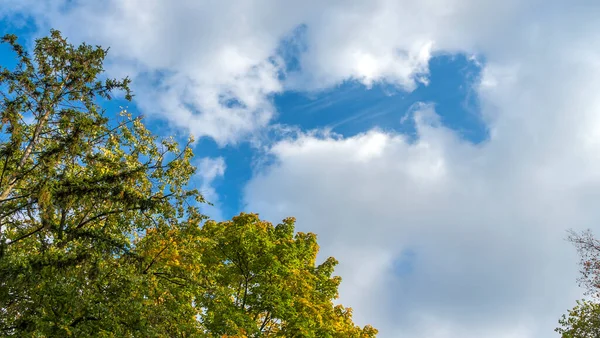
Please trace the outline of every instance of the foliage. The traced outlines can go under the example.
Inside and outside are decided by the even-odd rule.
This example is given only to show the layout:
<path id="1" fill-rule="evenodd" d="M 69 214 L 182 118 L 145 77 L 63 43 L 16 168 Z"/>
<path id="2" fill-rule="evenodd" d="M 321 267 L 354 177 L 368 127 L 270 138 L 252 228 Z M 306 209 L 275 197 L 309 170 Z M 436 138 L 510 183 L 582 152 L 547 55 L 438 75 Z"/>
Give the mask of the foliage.
<path id="1" fill-rule="evenodd" d="M 597 300 L 600 293 L 600 241 L 597 240 L 590 231 L 585 231 L 581 233 L 571 231 L 568 240 L 575 245 L 580 257 L 580 271 L 579 284 L 585 288 L 587 294 Z M 559 320 L 560 327 L 555 330 L 560 333 L 563 338 L 591 338 L 600 337 L 600 304 L 594 300 L 582 300 L 577 302 L 577 305 Z"/>
<path id="2" fill-rule="evenodd" d="M 580 272 L 581 274 L 579 280 L 580 286 L 582 286 L 586 289 L 586 293 L 595 297 L 600 296 L 600 242 L 594 237 L 590 230 L 579 233 L 571 231 L 568 240 L 574 244 L 580 257 Z"/>
<path id="3" fill-rule="evenodd" d="M 194 208 L 184 209 L 190 199 L 203 200 L 196 190 L 186 190 L 185 186 L 195 169 L 190 163 L 192 153 L 189 145 L 180 150 L 173 140 L 159 141 L 146 130 L 140 119 L 123 112 L 119 121 L 110 125 L 97 101 L 111 99 L 113 91 L 120 90 L 130 99 L 129 80 L 99 79 L 106 50 L 84 44 L 74 47 L 55 30 L 50 36 L 38 39 L 31 57 L 12 35 L 4 36 L 3 42 L 8 43 L 17 55 L 18 63 L 14 70 L 2 69 L 0 75 L 2 94 L 0 125 L 4 138 L 0 144 L 0 329 L 3 335 L 110 335 L 125 336 L 133 332 L 141 332 L 145 335 L 162 334 L 165 328 L 151 328 L 139 314 L 149 309 L 144 304 L 148 295 L 138 293 L 141 286 L 170 289 L 144 274 L 149 252 L 132 245 L 131 237 L 146 231 L 198 227 L 201 217 Z M 178 312 L 170 312 L 162 321 L 181 321 Z"/>
<path id="4" fill-rule="evenodd" d="M 560 333 L 562 338 L 595 338 L 600 337 L 600 304 L 590 301 L 582 300 L 577 302 L 577 305 L 559 320 L 561 327 L 556 329 L 556 332 Z"/>
<path id="5" fill-rule="evenodd" d="M 202 236 L 206 241 L 201 258 L 202 265 L 207 272 L 208 288 L 195 300 L 204 311 L 201 321 L 209 332 L 226 336 L 275 337 L 374 337 L 377 331 L 369 326 L 361 329 L 351 322 L 351 309 L 333 305 L 332 300 L 336 298 L 340 277 L 331 277 L 336 263 L 332 257 L 315 267 L 318 248 L 315 235 L 311 233 L 294 233 L 294 218 L 288 218 L 276 226 L 261 220 L 254 214 L 242 214 L 225 223 L 207 222 L 202 229 Z"/>
<path id="6" fill-rule="evenodd" d="M 31 56 L 11 34 L 1 40 L 10 45 L 17 56 L 18 63 L 14 69 L 0 68 L 0 269 L 0 335 L 24 337 L 234 337 L 278 336 L 283 337 L 373 337 L 377 331 L 371 327 L 359 328 L 352 323 L 351 309 L 333 305 L 340 279 L 332 276 L 335 260 L 331 258 L 315 267 L 318 248 L 314 234 L 294 233 L 293 218 L 274 227 L 253 214 L 242 214 L 231 221 L 219 223 L 205 220 L 196 205 L 205 201 L 197 190 L 187 188 L 194 171 L 190 143 L 181 148 L 173 139 L 159 139 L 147 130 L 141 120 L 123 110 L 117 120 L 108 120 L 100 104 L 120 91 L 130 100 L 129 80 L 101 79 L 107 50 L 87 45 L 73 46 L 55 30 L 51 35 L 37 40 Z"/>

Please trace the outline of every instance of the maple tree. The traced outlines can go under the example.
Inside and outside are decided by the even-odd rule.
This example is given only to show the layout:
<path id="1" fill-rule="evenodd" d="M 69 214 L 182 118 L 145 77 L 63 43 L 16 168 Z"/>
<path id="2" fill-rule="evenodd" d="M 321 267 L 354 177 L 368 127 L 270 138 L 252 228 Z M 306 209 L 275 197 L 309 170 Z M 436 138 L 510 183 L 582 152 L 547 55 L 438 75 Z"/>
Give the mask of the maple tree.
<path id="1" fill-rule="evenodd" d="M 0 68 L 0 238 L 0 336 L 41 337 L 89 336 L 100 337 L 250 337 L 267 336 L 290 337 L 373 337 L 377 331 L 369 326 L 361 328 L 352 323 L 351 309 L 334 304 L 340 279 L 332 276 L 335 260 L 331 258 L 316 266 L 317 243 L 315 234 L 295 233 L 292 218 L 275 227 L 252 214 L 242 214 L 227 222 L 208 221 L 197 208 L 204 200 L 198 190 L 187 188 L 196 169 L 192 164 L 191 140 L 182 146 L 170 138 L 160 139 L 147 130 L 141 119 L 124 110 L 115 119 L 110 120 L 101 105 L 120 92 L 130 101 L 129 79 L 103 79 L 103 62 L 108 50 L 84 44 L 73 46 L 58 31 L 52 30 L 50 36 L 37 39 L 31 55 L 12 34 L 1 39 L 16 53 L 17 63 L 14 69 Z"/>

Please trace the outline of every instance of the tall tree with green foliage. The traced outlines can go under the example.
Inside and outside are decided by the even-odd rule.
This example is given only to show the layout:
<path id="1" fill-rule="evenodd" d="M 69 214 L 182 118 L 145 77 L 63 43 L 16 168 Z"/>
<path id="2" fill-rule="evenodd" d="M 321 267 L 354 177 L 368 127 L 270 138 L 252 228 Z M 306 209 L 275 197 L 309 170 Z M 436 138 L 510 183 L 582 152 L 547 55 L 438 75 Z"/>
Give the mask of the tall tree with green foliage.
<path id="1" fill-rule="evenodd" d="M 159 139 L 146 129 L 141 120 L 124 111 L 115 119 L 109 121 L 100 104 L 121 91 L 130 100 L 129 80 L 102 79 L 103 63 L 107 50 L 83 44 L 74 47 L 56 30 L 51 35 L 37 40 L 32 54 L 27 53 L 12 34 L 1 39 L 13 48 L 18 62 L 14 69 L 0 68 L 0 244 L 0 335 L 22 337 L 248 337 L 268 336 L 289 337 L 373 337 L 377 331 L 371 327 L 359 328 L 352 322 L 350 309 L 333 305 L 340 279 L 332 276 L 335 261 L 331 259 L 316 267 L 315 261 L 318 248 L 314 234 L 294 234 L 293 220 L 289 219 L 275 227 L 251 214 L 243 214 L 228 222 L 216 223 L 205 219 L 196 206 L 205 200 L 197 190 L 187 188 L 194 171 L 190 143 L 181 148 L 173 139 Z"/>
<path id="2" fill-rule="evenodd" d="M 140 317 L 146 295 L 136 297 L 138 288 L 153 282 L 143 273 L 150 260 L 132 244 L 132 238 L 149 230 L 164 231 L 173 228 L 198 228 L 201 217 L 189 200 L 203 201 L 198 191 L 184 188 L 195 169 L 190 162 L 193 153 L 188 145 L 182 149 L 172 140 L 159 141 L 146 130 L 140 119 L 123 112 L 119 121 L 109 121 L 99 104 L 100 100 L 111 100 L 114 91 L 123 91 L 126 99 L 130 99 L 129 80 L 100 79 L 107 50 L 83 44 L 76 47 L 66 41 L 58 31 L 52 31 L 51 36 L 37 39 L 33 55 L 28 54 L 12 34 L 1 40 L 10 45 L 16 54 L 18 63 L 15 69 L 0 69 L 1 102 L 0 123 L 2 138 L 0 145 L 0 334 L 54 336 L 102 334 L 124 336 L 136 331 L 141 335 L 161 335 L 165 334 L 164 322 L 181 320 L 179 312 L 171 312 L 154 324 Z M 194 315 L 190 310 L 187 316 L 193 320 Z"/>

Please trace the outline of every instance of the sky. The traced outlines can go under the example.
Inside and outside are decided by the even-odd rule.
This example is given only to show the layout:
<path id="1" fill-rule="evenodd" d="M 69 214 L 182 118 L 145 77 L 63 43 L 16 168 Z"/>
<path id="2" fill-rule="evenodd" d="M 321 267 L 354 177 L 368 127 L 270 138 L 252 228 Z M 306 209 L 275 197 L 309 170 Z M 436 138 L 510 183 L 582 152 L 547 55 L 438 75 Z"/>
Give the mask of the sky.
<path id="1" fill-rule="evenodd" d="M 340 302 L 353 308 L 357 324 L 373 324 L 384 338 L 551 338 L 558 319 L 583 295 L 577 286 L 578 260 L 574 248 L 565 240 L 568 229 L 599 229 L 600 216 L 600 94 L 600 1 L 519 0 L 487 1 L 475 0 L 233 0 L 227 1 L 205 0 L 0 0 L 0 33 L 17 33 L 27 46 L 54 27 L 75 43 L 86 42 L 111 48 L 105 67 L 109 77 L 131 76 L 135 97 L 128 110 L 145 116 L 151 131 L 162 136 L 195 136 L 198 172 L 193 181 L 214 205 L 201 208 L 214 219 L 226 219 L 246 210 L 274 223 L 290 215 L 297 218 L 297 230 L 316 232 L 321 247 L 320 260 L 332 255 L 341 261 L 336 271 L 341 277 Z M 0 63 L 10 66 L 11 54 L 0 46 Z M 117 101 L 107 107 L 116 112 L 125 103 Z"/>

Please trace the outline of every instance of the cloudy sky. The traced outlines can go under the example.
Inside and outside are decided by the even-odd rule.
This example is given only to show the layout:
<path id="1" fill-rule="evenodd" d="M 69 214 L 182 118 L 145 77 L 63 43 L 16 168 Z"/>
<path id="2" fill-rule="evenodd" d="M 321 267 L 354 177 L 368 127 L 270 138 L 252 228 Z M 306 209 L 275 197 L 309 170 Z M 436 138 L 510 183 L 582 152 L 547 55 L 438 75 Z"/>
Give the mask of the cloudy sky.
<path id="1" fill-rule="evenodd" d="M 159 135 L 195 135 L 198 170 L 195 182 L 215 205 L 204 211 L 219 220 L 250 210 L 273 222 L 295 215 L 299 230 L 317 232 L 323 257 L 333 255 L 341 261 L 337 271 L 343 278 L 340 301 L 354 308 L 357 323 L 375 325 L 383 338 L 551 338 L 558 319 L 582 295 L 576 284 L 577 256 L 565 239 L 567 229 L 599 228 L 600 211 L 600 1 L 485 0 L 229 0 L 0 0 L 0 33 L 17 33 L 27 44 L 56 27 L 74 43 L 83 41 L 111 48 L 106 68 L 111 77 L 131 76 L 136 96 L 128 110 L 147 116 L 150 128 Z M 4 46 L 0 49 L 0 62 L 9 63 L 10 55 Z"/>

